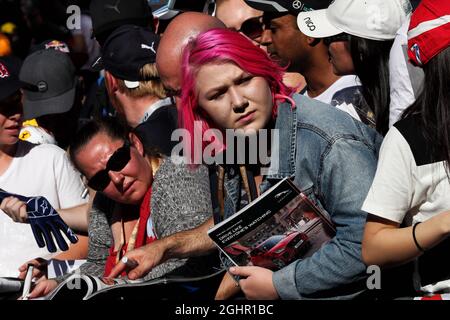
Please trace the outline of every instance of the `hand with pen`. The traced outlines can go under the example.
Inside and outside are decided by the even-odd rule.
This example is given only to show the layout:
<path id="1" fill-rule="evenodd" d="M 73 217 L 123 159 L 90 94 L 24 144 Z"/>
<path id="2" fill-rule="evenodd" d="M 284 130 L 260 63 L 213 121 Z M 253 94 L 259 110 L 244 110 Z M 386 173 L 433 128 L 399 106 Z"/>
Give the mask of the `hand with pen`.
<path id="1" fill-rule="evenodd" d="M 48 200 L 44 197 L 39 196 L 35 197 L 25 197 L 20 195 L 12 194 L 0 189 L 0 209 L 10 216 L 15 222 L 29 223 L 32 229 L 36 242 L 40 248 L 46 246 L 49 252 L 56 252 L 56 246 L 54 242 L 53 237 L 55 238 L 59 248 L 64 251 L 68 250 L 68 245 L 61 233 L 62 231 L 73 244 L 79 240 L 75 234 L 60 217 L 58 213 L 50 204 Z"/>

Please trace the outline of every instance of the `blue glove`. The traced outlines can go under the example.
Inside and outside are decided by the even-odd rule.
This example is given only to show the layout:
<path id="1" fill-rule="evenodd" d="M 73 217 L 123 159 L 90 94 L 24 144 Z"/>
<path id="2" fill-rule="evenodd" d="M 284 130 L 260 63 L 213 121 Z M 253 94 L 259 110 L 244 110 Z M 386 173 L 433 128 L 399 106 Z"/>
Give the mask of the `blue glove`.
<path id="1" fill-rule="evenodd" d="M 52 235 L 54 236 L 60 249 L 64 251 L 68 250 L 68 246 L 64 238 L 61 233 L 61 231 L 65 234 L 72 243 L 76 243 L 78 239 L 74 233 L 61 218 L 58 213 L 50 204 L 46 198 L 41 196 L 33 197 L 25 197 L 20 195 L 12 194 L 0 189 L 0 201 L 7 197 L 15 197 L 26 203 L 27 213 L 28 217 L 27 221 L 31 226 L 35 239 L 40 249 L 46 245 L 49 252 L 56 252 L 56 247 Z"/>

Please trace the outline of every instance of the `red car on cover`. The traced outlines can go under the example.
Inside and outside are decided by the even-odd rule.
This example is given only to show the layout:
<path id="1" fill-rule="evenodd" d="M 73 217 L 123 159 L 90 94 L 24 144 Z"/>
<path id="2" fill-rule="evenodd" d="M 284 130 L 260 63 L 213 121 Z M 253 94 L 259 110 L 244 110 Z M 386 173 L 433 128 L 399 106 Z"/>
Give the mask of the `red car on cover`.
<path id="1" fill-rule="evenodd" d="M 253 265 L 273 269 L 280 269 L 295 259 L 301 252 L 307 248 L 309 244 L 307 234 L 297 231 L 296 231 L 285 234 L 272 236 L 263 242 L 250 252 L 250 258 Z"/>

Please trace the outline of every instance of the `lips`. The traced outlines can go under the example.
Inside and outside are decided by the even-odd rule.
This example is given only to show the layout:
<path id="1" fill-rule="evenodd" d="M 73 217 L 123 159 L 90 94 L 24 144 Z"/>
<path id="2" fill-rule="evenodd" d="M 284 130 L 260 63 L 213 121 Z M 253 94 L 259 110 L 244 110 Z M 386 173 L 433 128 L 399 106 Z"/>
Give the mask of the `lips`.
<path id="1" fill-rule="evenodd" d="M 251 122 L 254 118 L 255 111 L 252 111 L 245 114 L 238 118 L 237 123 L 243 124 L 246 123 Z"/>

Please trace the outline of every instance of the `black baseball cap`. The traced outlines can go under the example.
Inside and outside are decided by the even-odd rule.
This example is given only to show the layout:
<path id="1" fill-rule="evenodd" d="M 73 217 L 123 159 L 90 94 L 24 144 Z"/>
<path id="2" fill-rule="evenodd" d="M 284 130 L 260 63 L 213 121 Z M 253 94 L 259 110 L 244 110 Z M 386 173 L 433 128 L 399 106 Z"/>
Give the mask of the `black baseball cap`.
<path id="1" fill-rule="evenodd" d="M 12 56 L 0 58 L 0 101 L 8 97 L 16 92 L 21 88 L 27 85 L 27 84 L 19 80 L 18 74 L 20 70 L 21 64 L 21 60 Z"/>
<path id="2" fill-rule="evenodd" d="M 144 27 L 152 26 L 153 17 L 152 12 L 147 0 L 91 0 L 90 5 L 90 12 L 93 24 L 93 35 L 97 38 L 104 38 L 104 35 L 109 33 L 119 26 L 127 24 L 131 24 Z"/>
<path id="3" fill-rule="evenodd" d="M 261 11 L 274 13 L 279 14 L 291 14 L 297 16 L 300 12 L 324 9 L 328 7 L 333 0 L 245 0 L 246 4 L 253 8 Z"/>
<path id="4" fill-rule="evenodd" d="M 20 71 L 19 79 L 33 86 L 33 88 L 24 87 L 24 120 L 35 118 L 43 115 L 63 113 L 69 111 L 73 106 L 75 99 L 76 83 L 75 68 L 68 55 L 62 52 L 54 50 L 40 50 L 33 53 L 26 58 Z"/>
<path id="5" fill-rule="evenodd" d="M 157 49 L 159 43 L 160 37 L 146 28 L 133 25 L 125 25 L 116 29 L 106 40 L 102 49 L 102 56 L 92 66 L 95 71 L 102 68 L 108 71 L 114 76 L 125 81 L 125 85 L 131 89 L 139 86 L 139 81 L 147 81 L 153 79 L 146 79 L 142 78 L 140 71 L 144 65 L 155 62 Z"/>

